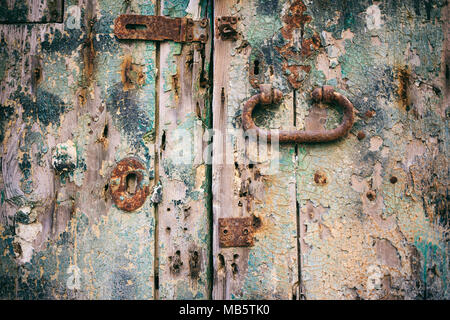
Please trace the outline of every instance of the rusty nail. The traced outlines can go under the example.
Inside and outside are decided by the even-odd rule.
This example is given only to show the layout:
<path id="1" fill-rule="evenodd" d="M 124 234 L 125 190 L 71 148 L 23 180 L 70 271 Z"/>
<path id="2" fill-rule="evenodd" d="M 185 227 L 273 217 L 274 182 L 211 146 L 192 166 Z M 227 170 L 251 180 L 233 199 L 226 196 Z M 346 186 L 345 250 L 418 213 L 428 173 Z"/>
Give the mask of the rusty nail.
<path id="1" fill-rule="evenodd" d="M 208 19 L 205 18 L 201 20 L 200 25 L 203 29 L 204 28 L 208 25 Z"/>

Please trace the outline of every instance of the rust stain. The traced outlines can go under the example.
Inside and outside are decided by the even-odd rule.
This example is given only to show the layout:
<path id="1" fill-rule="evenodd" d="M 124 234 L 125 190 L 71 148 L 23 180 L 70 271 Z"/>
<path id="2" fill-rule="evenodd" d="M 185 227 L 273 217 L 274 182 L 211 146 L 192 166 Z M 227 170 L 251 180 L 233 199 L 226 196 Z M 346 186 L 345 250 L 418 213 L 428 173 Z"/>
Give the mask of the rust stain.
<path id="1" fill-rule="evenodd" d="M 398 105 L 404 110 L 409 111 L 410 106 L 409 91 L 410 84 L 411 78 L 411 74 L 409 69 L 408 66 L 404 66 L 396 68 L 396 76 L 398 83 L 397 93 L 398 97 Z"/>
<path id="2" fill-rule="evenodd" d="M 170 263 L 170 267 L 169 267 L 172 274 L 179 274 L 183 265 L 183 263 L 181 259 L 181 254 L 180 250 L 175 251 L 175 255 L 171 256 L 168 257 Z"/>
<path id="3" fill-rule="evenodd" d="M 145 76 L 143 72 L 143 66 L 136 64 L 132 62 L 132 56 L 128 55 L 125 56 L 121 65 L 121 77 L 123 85 L 123 90 L 126 91 L 137 88 L 135 87 L 144 85 L 145 81 Z"/>
<path id="4" fill-rule="evenodd" d="M 319 34 L 315 32 L 311 38 L 303 38 L 304 25 L 311 21 L 311 17 L 305 14 L 306 6 L 301 0 L 298 0 L 293 2 L 283 17 L 284 26 L 281 30 L 281 34 L 287 43 L 281 47 L 276 47 L 277 51 L 280 53 L 284 60 L 282 64 L 283 70 L 288 76 L 288 80 L 294 89 L 298 89 L 304 81 L 306 74 L 309 74 L 311 67 L 303 64 L 306 59 L 319 49 L 321 43 Z M 302 37 L 299 53 L 295 42 L 294 30 L 300 30 Z M 298 64 L 292 64 L 292 61 L 296 61 Z"/>
<path id="5" fill-rule="evenodd" d="M 357 134 L 357 135 L 358 140 L 363 140 L 366 136 L 366 135 L 363 131 L 359 131 Z"/>
<path id="6" fill-rule="evenodd" d="M 201 269 L 201 259 L 200 255 L 199 250 L 189 250 L 189 276 L 193 279 L 198 279 Z"/>
<path id="7" fill-rule="evenodd" d="M 285 63 L 284 61 L 283 66 L 284 71 L 288 73 L 287 78 L 289 82 L 295 89 L 299 88 L 301 84 L 305 78 L 306 75 L 310 73 L 311 67 L 312 66 L 302 65 L 295 65 L 289 66 L 286 61 Z"/>
<path id="8" fill-rule="evenodd" d="M 95 61 L 96 53 L 93 42 L 94 36 L 93 27 L 95 23 L 95 19 L 89 19 L 88 26 L 87 25 L 88 30 L 86 39 L 84 43 L 83 52 L 83 57 L 84 67 L 83 71 L 87 87 L 91 85 L 95 68 Z"/>
<path id="9" fill-rule="evenodd" d="M 144 177 L 145 167 L 140 161 L 134 158 L 125 158 L 118 163 L 112 173 L 109 185 L 112 198 L 118 208 L 125 211 L 134 211 L 143 205 L 150 192 L 149 185 L 144 183 Z M 130 180 L 134 180 L 134 186 L 130 186 Z"/>
<path id="10" fill-rule="evenodd" d="M 377 113 L 373 110 L 368 110 L 367 112 L 366 110 L 365 117 L 369 119 L 375 116 L 376 114 Z"/>
<path id="11" fill-rule="evenodd" d="M 325 172 L 319 170 L 315 172 L 314 176 L 314 180 L 316 184 L 320 185 L 324 186 L 323 185 L 327 184 L 327 177 Z"/>
<path id="12" fill-rule="evenodd" d="M 86 88 L 82 88 L 79 90 L 78 97 L 78 102 L 79 106 L 84 106 L 86 104 L 87 98 L 87 90 Z"/>

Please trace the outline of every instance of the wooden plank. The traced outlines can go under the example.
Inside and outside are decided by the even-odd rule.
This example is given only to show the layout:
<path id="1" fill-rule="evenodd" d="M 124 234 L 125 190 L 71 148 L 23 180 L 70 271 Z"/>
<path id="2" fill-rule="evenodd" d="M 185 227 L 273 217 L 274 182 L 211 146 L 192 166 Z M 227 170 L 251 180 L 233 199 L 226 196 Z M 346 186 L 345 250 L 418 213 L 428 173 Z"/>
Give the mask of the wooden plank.
<path id="1" fill-rule="evenodd" d="M 213 151 L 213 244 L 214 276 L 213 299 L 292 299 L 292 289 L 297 280 L 297 248 L 296 244 L 297 228 L 296 216 L 294 160 L 295 150 L 293 146 L 281 146 L 279 150 L 274 150 L 269 157 L 262 148 L 262 144 L 243 139 L 243 133 L 233 128 L 240 128 L 239 115 L 245 101 L 258 91 L 251 87 L 249 81 L 249 68 L 254 68 L 254 61 L 250 61 L 252 56 L 257 57 L 262 55 L 265 61 L 272 61 L 276 54 L 274 38 L 281 29 L 280 14 L 287 1 L 274 6 L 254 1 L 243 2 L 231 1 L 215 1 L 214 12 L 215 18 L 223 16 L 239 16 L 238 30 L 243 36 L 238 42 L 226 41 L 215 38 L 214 61 L 213 126 L 214 130 Z M 260 60 L 260 71 L 265 77 L 265 81 L 284 92 L 284 99 L 279 107 L 271 107 L 270 114 L 258 113 L 258 125 L 273 128 L 287 128 L 293 125 L 293 93 L 281 76 L 282 72 L 280 63 L 263 64 Z M 255 233 L 255 246 L 244 248 L 219 248 L 218 233 L 218 218 L 253 216 L 258 227 Z M 271 170 L 271 165 L 275 165 L 275 170 Z"/>
<path id="2" fill-rule="evenodd" d="M 158 207 L 158 252 L 159 274 L 159 299 L 208 299 L 210 295 L 210 284 L 211 278 L 209 274 L 210 244 L 209 191 L 210 181 L 207 173 L 208 167 L 203 158 L 204 149 L 208 146 L 202 140 L 209 118 L 209 90 L 205 79 L 209 74 L 210 41 L 207 45 L 191 43 L 180 44 L 169 41 L 160 43 L 159 116 L 158 147 L 159 163 L 159 178 L 163 192 L 162 200 Z M 169 1 L 162 1 L 161 6 L 161 14 L 173 17 L 182 17 L 186 16 L 197 20 L 208 16 L 208 1 L 192 1 L 181 4 L 173 4 Z"/>
<path id="3" fill-rule="evenodd" d="M 446 95 L 439 92 L 449 86 L 442 75 L 445 69 L 445 51 L 449 44 L 441 41 L 449 36 L 444 30 L 447 5 L 442 8 L 433 1 L 427 5 L 413 1 L 372 3 L 348 0 L 330 8 L 311 1 L 304 15 L 309 17 L 304 27 L 305 41 L 315 33 L 321 34 L 322 49 L 312 53 L 308 80 L 298 92 L 298 124 L 305 128 L 333 127 L 340 120 L 336 113 L 310 104 L 307 92 L 317 85 L 329 84 L 348 97 L 359 113 L 353 131 L 344 139 L 330 144 L 301 146 L 299 150 L 299 168 L 297 176 L 297 195 L 300 206 L 301 226 L 302 273 L 307 299 L 446 299 L 448 290 L 444 284 L 448 281 L 448 210 L 440 201 L 446 197 L 445 185 L 448 181 L 448 158 L 444 140 L 448 142 L 448 132 L 442 112 Z M 434 130 L 428 123 L 433 120 Z M 431 42 L 434 50 L 428 50 Z"/>
<path id="4" fill-rule="evenodd" d="M 153 298 L 154 224 L 154 210 L 149 196 L 142 207 L 132 212 L 121 211 L 112 203 L 109 193 L 110 173 L 122 158 L 134 156 L 142 162 L 150 179 L 154 176 L 154 160 L 153 143 L 150 138 L 154 125 L 155 103 L 155 47 L 153 43 L 117 42 L 112 29 L 114 18 L 124 10 L 122 1 L 88 1 L 69 7 L 65 24 L 23 26 L 1 25 L 2 56 L 6 57 L 1 67 L 1 109 L 7 111 L 1 122 L 5 132 L 1 147 L 2 167 L 1 202 L 1 278 L 2 296 L 24 299 L 149 299 Z M 153 14 L 154 3 L 135 0 L 129 10 L 144 14 Z M 67 170 L 57 171 L 54 164 L 59 161 L 65 162 Z M 58 159 L 56 149 L 67 152 L 65 157 Z"/>
<path id="5" fill-rule="evenodd" d="M 62 23 L 64 14 L 63 10 L 64 0 L 41 0 L 37 1 L 31 0 L 0 0 L 0 23 L 9 23 L 7 24 L 16 23 Z"/>

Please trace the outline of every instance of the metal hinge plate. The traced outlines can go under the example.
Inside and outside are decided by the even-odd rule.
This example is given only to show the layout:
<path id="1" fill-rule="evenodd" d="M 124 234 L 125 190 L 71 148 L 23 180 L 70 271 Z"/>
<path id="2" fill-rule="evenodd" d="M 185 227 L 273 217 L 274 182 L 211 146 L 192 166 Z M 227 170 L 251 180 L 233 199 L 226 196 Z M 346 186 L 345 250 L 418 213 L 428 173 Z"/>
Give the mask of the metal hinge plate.
<path id="1" fill-rule="evenodd" d="M 219 226 L 219 247 L 248 247 L 253 246 L 253 241 L 254 225 L 252 217 L 243 217 L 239 218 L 218 218 Z"/>
<path id="2" fill-rule="evenodd" d="M 119 16 L 115 21 L 114 31 L 117 38 L 122 39 L 150 40 L 157 41 L 171 40 L 177 42 L 200 42 L 205 43 L 208 39 L 208 19 L 203 19 L 198 21 L 188 18 L 174 18 L 162 16 L 138 15 L 125 14 Z"/>

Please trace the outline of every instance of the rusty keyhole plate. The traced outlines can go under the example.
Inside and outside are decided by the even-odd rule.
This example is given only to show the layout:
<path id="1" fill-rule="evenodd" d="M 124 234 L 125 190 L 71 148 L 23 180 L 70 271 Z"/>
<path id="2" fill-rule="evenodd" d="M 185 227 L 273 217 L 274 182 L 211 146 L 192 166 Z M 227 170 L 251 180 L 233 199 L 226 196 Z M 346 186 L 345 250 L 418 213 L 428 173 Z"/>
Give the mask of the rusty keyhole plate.
<path id="1" fill-rule="evenodd" d="M 130 212 L 135 210 L 142 206 L 150 192 L 148 175 L 147 177 L 145 166 L 136 158 L 130 157 L 121 160 L 114 169 L 111 175 L 110 182 L 110 190 L 113 201 L 119 209 Z M 130 183 L 134 183 L 134 187 L 129 185 Z"/>
<path id="2" fill-rule="evenodd" d="M 253 246 L 253 238 L 254 228 L 253 221 L 252 217 L 243 217 L 239 218 L 219 218 L 219 247 L 246 247 Z"/>

